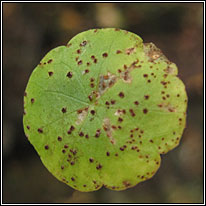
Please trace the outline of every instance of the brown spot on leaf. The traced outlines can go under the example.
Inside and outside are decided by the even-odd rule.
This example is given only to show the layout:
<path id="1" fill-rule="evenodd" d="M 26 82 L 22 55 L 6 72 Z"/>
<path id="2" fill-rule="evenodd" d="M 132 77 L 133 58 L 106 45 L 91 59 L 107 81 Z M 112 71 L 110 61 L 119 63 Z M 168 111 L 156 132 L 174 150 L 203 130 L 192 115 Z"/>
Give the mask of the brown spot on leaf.
<path id="1" fill-rule="evenodd" d="M 47 63 L 49 64 L 50 63 L 54 60 L 50 59 L 49 59 Z"/>
<path id="2" fill-rule="evenodd" d="M 35 100 L 34 98 L 31 98 L 31 103 L 33 104 Z"/>
<path id="3" fill-rule="evenodd" d="M 128 181 L 124 181 L 122 182 L 125 187 L 128 187 L 132 185 L 128 182 Z"/>
<path id="4" fill-rule="evenodd" d="M 97 129 L 96 132 L 95 137 L 98 138 L 100 136 L 101 130 L 102 129 Z"/>
<path id="5" fill-rule="evenodd" d="M 105 59 L 108 55 L 108 53 L 103 53 L 102 55 Z"/>
<path id="6" fill-rule="evenodd" d="M 148 111 L 145 107 L 145 109 L 143 109 L 143 113 L 146 114 L 148 113 Z"/>
<path id="7" fill-rule="evenodd" d="M 58 136 L 57 140 L 58 138 L 58 141 L 62 141 L 62 137 Z"/>
<path id="8" fill-rule="evenodd" d="M 53 74 L 53 72 L 51 71 L 47 73 L 50 75 L 48 76 L 52 76 Z"/>
<path id="9" fill-rule="evenodd" d="M 72 78 L 73 75 L 71 71 L 67 73 L 67 77 L 69 78 Z"/>
<path id="10" fill-rule="evenodd" d="M 43 133 L 43 129 L 42 128 L 38 128 L 38 130 L 36 130 L 40 133 Z"/>
<path id="11" fill-rule="evenodd" d="M 81 47 L 86 46 L 87 42 L 85 39 L 84 41 L 80 43 L 80 46 L 83 46 Z"/>
<path id="12" fill-rule="evenodd" d="M 65 107 L 63 108 L 62 109 L 62 113 L 66 113 L 67 109 L 66 111 L 66 107 Z"/>
<path id="13" fill-rule="evenodd" d="M 83 63 L 82 60 L 80 60 L 76 63 L 79 65 L 81 65 Z"/>
<path id="14" fill-rule="evenodd" d="M 124 98 L 124 93 L 122 92 L 120 92 L 119 95 L 120 98 Z"/>
<path id="15" fill-rule="evenodd" d="M 149 99 L 149 95 L 145 95 L 144 97 L 146 101 L 147 100 Z"/>
<path id="16" fill-rule="evenodd" d="M 44 148 L 47 150 L 49 149 L 49 146 L 47 145 L 46 144 Z"/>
<path id="17" fill-rule="evenodd" d="M 137 50 L 134 48 L 130 48 L 126 49 L 125 53 L 128 55 L 129 55 L 135 52 Z"/>
<path id="18" fill-rule="evenodd" d="M 98 170 L 102 168 L 102 166 L 103 165 L 99 164 L 96 166 L 96 170 L 97 168 Z"/>
<path id="19" fill-rule="evenodd" d="M 92 163 L 94 162 L 94 159 L 93 158 L 89 158 L 89 162 Z"/>

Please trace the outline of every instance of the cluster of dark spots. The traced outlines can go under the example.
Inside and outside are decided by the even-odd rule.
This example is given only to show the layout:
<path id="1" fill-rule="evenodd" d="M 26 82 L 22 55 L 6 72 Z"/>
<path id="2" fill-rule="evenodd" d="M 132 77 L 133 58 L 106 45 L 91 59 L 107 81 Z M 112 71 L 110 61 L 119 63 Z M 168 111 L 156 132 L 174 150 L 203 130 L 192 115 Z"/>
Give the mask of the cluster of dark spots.
<path id="1" fill-rule="evenodd" d="M 78 55 L 75 59 L 75 61 L 78 61 L 79 57 Z"/>
<path id="2" fill-rule="evenodd" d="M 42 128 L 38 128 L 38 130 L 36 130 L 40 133 L 43 133 L 43 129 Z"/>
<path id="3" fill-rule="evenodd" d="M 70 178 L 72 179 L 70 180 L 75 181 L 75 178 L 73 177 Z"/>
<path id="4" fill-rule="evenodd" d="M 82 63 L 82 60 L 80 60 L 76 63 L 79 65 L 82 65 L 83 61 Z"/>
<path id="5" fill-rule="evenodd" d="M 117 54 L 119 54 L 123 52 L 121 50 L 117 50 L 116 53 Z"/>
<path id="6" fill-rule="evenodd" d="M 89 162 L 92 163 L 94 162 L 94 159 L 93 158 L 89 158 Z"/>
<path id="7" fill-rule="evenodd" d="M 48 147 L 50 146 L 46 145 L 43 147 L 47 150 L 50 148 Z"/>
<path id="8" fill-rule="evenodd" d="M 147 100 L 149 99 L 149 95 L 145 95 L 144 97 L 146 101 Z"/>
<path id="9" fill-rule="evenodd" d="M 84 41 L 80 43 L 80 46 L 86 46 L 87 42 L 85 39 Z"/>
<path id="10" fill-rule="evenodd" d="M 148 83 L 152 83 L 151 82 L 150 78 L 149 80 L 147 80 Z"/>
<path id="11" fill-rule="evenodd" d="M 104 53 L 101 55 L 105 58 L 108 57 L 108 53 L 104 52 L 106 53 Z"/>
<path id="12" fill-rule="evenodd" d="M 126 69 L 128 68 L 126 64 L 123 65 L 124 70 L 128 70 Z"/>
<path id="13" fill-rule="evenodd" d="M 60 141 L 62 141 L 62 137 L 58 136 L 57 140 Z"/>
<path id="14" fill-rule="evenodd" d="M 83 187 L 84 187 L 88 186 L 84 184 Z"/>
<path id="15" fill-rule="evenodd" d="M 118 153 L 115 153 L 116 158 L 118 155 Z"/>
<path id="16" fill-rule="evenodd" d="M 163 136 L 161 140 L 164 141 L 165 139 Z"/>
<path id="17" fill-rule="evenodd" d="M 80 48 L 79 50 L 78 48 L 77 53 L 80 54 L 81 52 Z"/>
<path id="18" fill-rule="evenodd" d="M 51 71 L 47 73 L 49 74 L 47 75 L 52 76 L 53 74 L 53 72 Z"/>
<path id="19" fill-rule="evenodd" d="M 134 117 L 136 115 L 133 110 L 134 109 L 129 109 L 129 111 L 132 117 Z"/>
<path id="20" fill-rule="evenodd" d="M 42 63 L 45 65 L 46 65 L 46 62 Z"/>
<path id="21" fill-rule="evenodd" d="M 177 94 L 177 97 L 180 97 L 180 94 Z"/>
<path id="22" fill-rule="evenodd" d="M 69 72 L 68 72 L 66 76 L 69 78 L 72 78 L 73 75 L 71 71 Z"/>
<path id="23" fill-rule="evenodd" d="M 61 167 L 62 171 L 64 168 L 63 164 Z"/>
<path id="24" fill-rule="evenodd" d="M 30 130 L 30 126 L 28 125 L 26 126 L 28 130 Z"/>
<path id="25" fill-rule="evenodd" d="M 137 146 L 133 146 L 132 145 L 131 150 L 137 150 L 139 148 Z"/>
<path id="26" fill-rule="evenodd" d="M 85 138 L 88 139 L 89 137 L 88 133 L 87 135 L 86 133 Z"/>
<path id="27" fill-rule="evenodd" d="M 122 182 L 125 187 L 128 187 L 132 185 L 128 182 L 128 181 L 124 181 Z"/>
<path id="28" fill-rule="evenodd" d="M 85 134 L 81 131 L 79 134 L 80 137 L 83 137 L 84 135 Z"/>
<path id="29" fill-rule="evenodd" d="M 143 77 L 146 78 L 148 77 L 148 74 L 143 74 Z"/>
<path id="30" fill-rule="evenodd" d="M 103 165 L 99 164 L 96 166 L 96 170 L 97 168 L 98 170 L 102 168 L 102 166 Z"/>
<path id="31" fill-rule="evenodd" d="M 31 103 L 33 104 L 35 100 L 34 98 L 31 98 Z"/>
<path id="32" fill-rule="evenodd" d="M 49 64 L 50 63 L 54 60 L 50 59 L 49 59 L 47 63 Z"/>
<path id="33" fill-rule="evenodd" d="M 93 115 L 95 115 L 95 110 L 91 110 L 90 113 Z"/>
<path id="34" fill-rule="evenodd" d="M 133 138 L 135 136 L 132 134 L 131 133 L 130 138 Z"/>
<path id="35" fill-rule="evenodd" d="M 120 92 L 119 95 L 120 98 L 124 98 L 124 93 L 122 92 Z"/>
<path id="36" fill-rule="evenodd" d="M 105 155 L 110 156 L 110 153 L 108 152 L 105 153 L 107 154 Z"/>
<path id="37" fill-rule="evenodd" d="M 66 150 L 64 149 L 63 148 L 62 153 L 66 153 Z"/>
<path id="38" fill-rule="evenodd" d="M 92 64 L 89 62 L 87 62 L 87 66 L 90 66 Z"/>
<path id="39" fill-rule="evenodd" d="M 128 49 L 127 48 L 125 52 L 128 56 L 129 55 L 135 52 L 135 48 L 129 48 Z"/>
<path id="40" fill-rule="evenodd" d="M 151 138 L 149 141 L 150 143 L 154 143 L 154 142 Z"/>
<path id="41" fill-rule="evenodd" d="M 66 107 L 62 108 L 61 112 L 62 110 L 62 113 L 66 113 L 67 109 L 66 111 Z"/>
<path id="42" fill-rule="evenodd" d="M 74 149 L 70 149 L 70 152 L 74 155 L 76 155 L 77 151 Z"/>
<path id="43" fill-rule="evenodd" d="M 72 125 L 68 131 L 67 133 L 69 134 L 73 133 L 71 132 L 76 128 Z"/>
<path id="44" fill-rule="evenodd" d="M 96 132 L 95 137 L 98 138 L 100 136 L 101 130 L 102 129 L 97 129 Z"/>
<path id="45" fill-rule="evenodd" d="M 146 114 L 148 113 L 148 109 L 144 108 L 146 109 L 143 109 L 143 113 Z"/>
<path id="46" fill-rule="evenodd" d="M 119 125 L 118 128 L 119 129 L 123 128 Z"/>

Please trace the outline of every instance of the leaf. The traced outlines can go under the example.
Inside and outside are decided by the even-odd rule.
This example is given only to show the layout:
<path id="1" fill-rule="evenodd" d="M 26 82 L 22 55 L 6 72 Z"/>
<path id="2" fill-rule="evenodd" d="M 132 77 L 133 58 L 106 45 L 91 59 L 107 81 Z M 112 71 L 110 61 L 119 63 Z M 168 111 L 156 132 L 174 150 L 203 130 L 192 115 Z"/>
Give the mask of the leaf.
<path id="1" fill-rule="evenodd" d="M 187 100 L 184 84 L 177 76 L 177 68 L 175 64 L 169 61 L 153 43 L 143 43 L 141 38 L 133 33 L 117 29 L 95 29 L 78 34 L 65 46 L 61 46 L 54 49 L 47 54 L 33 72 L 26 88 L 24 99 L 24 118 L 23 118 L 25 134 L 38 153 L 43 163 L 57 179 L 80 191 L 92 191 L 97 190 L 104 186 L 113 190 L 124 190 L 152 177 L 158 169 L 161 161 L 160 154 L 166 153 L 178 145 L 185 127 Z"/>

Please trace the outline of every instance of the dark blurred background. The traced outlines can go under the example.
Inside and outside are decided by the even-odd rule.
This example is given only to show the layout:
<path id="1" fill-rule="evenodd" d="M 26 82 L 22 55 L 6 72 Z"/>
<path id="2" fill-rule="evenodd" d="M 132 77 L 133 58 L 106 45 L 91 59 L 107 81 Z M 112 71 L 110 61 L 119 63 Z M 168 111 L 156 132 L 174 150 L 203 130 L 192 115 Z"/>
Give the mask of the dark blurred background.
<path id="1" fill-rule="evenodd" d="M 3 203 L 10 203 L 135 203 L 203 203 L 203 3 L 3 3 Z M 116 27 L 136 33 L 143 38 L 144 42 L 154 42 L 170 60 L 176 63 L 179 69 L 179 75 L 186 85 L 189 101 L 187 116 L 187 127 L 184 132 L 180 145 L 175 149 L 162 157 L 162 164 L 156 175 L 150 180 L 140 183 L 135 187 L 124 191 L 116 192 L 103 188 L 97 192 L 83 193 L 74 190 L 65 184 L 60 182 L 50 174 L 41 162 L 37 154 L 24 135 L 22 123 L 23 103 L 23 94 L 29 77 L 34 68 L 48 51 L 60 45 L 64 45 L 74 36 L 80 32 L 89 29 L 103 27 Z"/>

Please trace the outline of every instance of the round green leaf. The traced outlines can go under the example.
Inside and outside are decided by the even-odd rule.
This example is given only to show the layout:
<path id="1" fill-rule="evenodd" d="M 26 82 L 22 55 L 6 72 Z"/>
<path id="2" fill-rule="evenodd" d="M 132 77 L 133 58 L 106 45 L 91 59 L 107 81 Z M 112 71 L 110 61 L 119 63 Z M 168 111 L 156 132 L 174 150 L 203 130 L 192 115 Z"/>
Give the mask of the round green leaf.
<path id="1" fill-rule="evenodd" d="M 56 178 L 74 188 L 81 191 L 89 191 L 98 190 L 103 186 L 115 190 L 124 190 L 152 177 L 160 166 L 161 159 L 160 154 L 164 154 L 178 145 L 185 126 L 187 99 L 184 85 L 177 75 L 177 68 L 175 64 L 169 61 L 153 43 L 144 43 L 140 37 L 130 32 L 117 29 L 95 29 L 78 34 L 65 46 L 58 47 L 49 52 L 35 69 L 30 78 L 24 96 L 24 115 L 23 119 L 25 134 L 38 153 L 43 163 Z"/>

